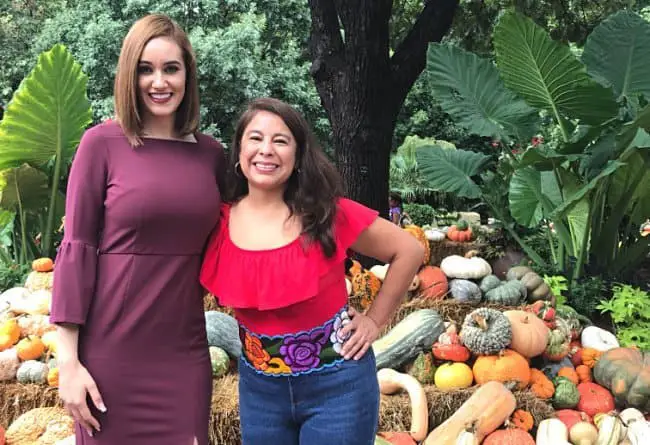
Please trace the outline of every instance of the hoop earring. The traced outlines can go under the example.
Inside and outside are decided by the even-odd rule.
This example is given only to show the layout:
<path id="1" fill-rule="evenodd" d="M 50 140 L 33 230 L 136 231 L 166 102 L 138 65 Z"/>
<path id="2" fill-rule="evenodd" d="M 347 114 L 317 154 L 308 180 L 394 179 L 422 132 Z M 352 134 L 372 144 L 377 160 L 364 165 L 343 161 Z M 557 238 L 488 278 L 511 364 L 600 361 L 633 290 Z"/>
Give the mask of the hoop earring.
<path id="1" fill-rule="evenodd" d="M 242 169 L 240 167 L 240 163 L 241 162 L 237 161 L 234 166 L 234 171 L 236 176 L 241 177 L 243 177 L 243 174 L 238 170 Z"/>

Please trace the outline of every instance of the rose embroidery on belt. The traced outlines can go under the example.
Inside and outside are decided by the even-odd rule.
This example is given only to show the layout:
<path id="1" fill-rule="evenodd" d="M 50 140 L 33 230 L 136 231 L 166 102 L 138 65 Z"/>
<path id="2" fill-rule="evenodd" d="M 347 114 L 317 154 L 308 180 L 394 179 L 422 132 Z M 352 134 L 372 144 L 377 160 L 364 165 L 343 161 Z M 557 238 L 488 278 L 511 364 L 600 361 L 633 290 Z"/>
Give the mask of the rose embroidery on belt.
<path id="1" fill-rule="evenodd" d="M 332 332 L 330 336 L 330 342 L 332 343 L 334 351 L 339 354 L 340 354 L 343 344 L 350 336 L 351 332 L 344 336 L 342 336 L 341 332 L 342 328 L 352 321 L 349 317 L 347 310 L 343 310 L 336 317 L 334 321 Z"/>
<path id="2" fill-rule="evenodd" d="M 292 372 L 299 372 L 308 370 L 316 367 L 320 364 L 320 359 L 319 355 L 322 347 L 327 341 L 333 325 L 329 322 L 325 327 L 311 331 L 313 332 L 285 338 L 282 345 L 279 350 L 284 359 L 284 362 L 291 368 Z"/>
<path id="3" fill-rule="evenodd" d="M 245 335 L 245 342 L 244 347 L 246 356 L 256 369 L 264 371 L 268 368 L 267 362 L 269 361 L 270 357 L 269 353 L 265 350 L 264 350 L 261 342 L 259 338 L 251 336 L 248 332 Z"/>

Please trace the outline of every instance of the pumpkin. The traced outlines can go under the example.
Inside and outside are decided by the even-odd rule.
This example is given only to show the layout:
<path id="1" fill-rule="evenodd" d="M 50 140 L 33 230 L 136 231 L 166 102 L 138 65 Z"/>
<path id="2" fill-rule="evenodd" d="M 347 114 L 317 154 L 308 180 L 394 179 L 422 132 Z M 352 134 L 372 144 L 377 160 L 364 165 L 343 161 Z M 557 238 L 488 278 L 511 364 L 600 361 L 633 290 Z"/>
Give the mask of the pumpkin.
<path id="1" fill-rule="evenodd" d="M 490 264 L 482 258 L 475 256 L 475 251 L 471 251 L 464 255 L 466 256 L 451 255 L 444 258 L 441 262 L 440 267 L 447 277 L 451 278 L 472 279 L 480 279 L 487 275 L 491 274 L 492 270 Z"/>
<path id="2" fill-rule="evenodd" d="M 541 371 L 545 373 L 545 375 L 551 379 L 555 378 L 561 368 L 566 367 L 571 367 L 573 366 L 569 358 L 566 357 L 557 362 L 550 361 L 549 362 L 547 358 L 545 362 L 541 367 Z"/>
<path id="3" fill-rule="evenodd" d="M 497 430 L 487 436 L 482 445 L 535 445 L 535 441 L 531 435 L 526 431 L 519 428 L 508 428 Z"/>
<path id="4" fill-rule="evenodd" d="M 576 310 L 569 306 L 564 304 L 556 304 L 556 316 L 557 316 L 565 320 L 571 326 L 572 340 L 579 340 L 584 327 L 592 324 L 590 320 L 586 317 L 578 313 Z"/>
<path id="5" fill-rule="evenodd" d="M 59 381 L 59 368 L 57 367 L 53 367 L 55 368 L 50 368 L 47 375 L 47 382 L 50 387 L 58 387 Z"/>
<path id="6" fill-rule="evenodd" d="M 555 361 L 559 361 L 568 356 L 570 349 L 570 340 L 571 342 L 570 332 L 567 325 L 563 320 L 558 318 L 556 321 L 556 328 L 550 331 L 548 342 L 544 355 L 548 360 Z"/>
<path id="7" fill-rule="evenodd" d="M 5 445 L 5 430 L 0 424 L 0 445 Z"/>
<path id="8" fill-rule="evenodd" d="M 575 371 L 578 377 L 579 382 L 582 383 L 587 382 L 591 382 L 592 380 L 591 373 L 591 369 L 585 365 L 578 365 L 575 369 Z"/>
<path id="9" fill-rule="evenodd" d="M 209 352 L 211 363 L 212 373 L 213 377 L 219 378 L 224 376 L 228 372 L 230 365 L 230 359 L 227 353 L 223 349 L 213 346 L 209 346 Z"/>
<path id="10" fill-rule="evenodd" d="M 20 365 L 20 360 L 19 360 L 17 352 L 15 348 L 11 348 L 0 352 L 0 381 L 5 381 L 15 379 L 17 371 Z"/>
<path id="11" fill-rule="evenodd" d="M 570 380 L 574 385 L 578 385 L 579 383 L 579 379 L 578 374 L 577 374 L 575 369 L 570 367 L 564 367 L 560 368 L 557 374 L 559 376 L 564 377 Z"/>
<path id="12" fill-rule="evenodd" d="M 20 334 L 22 338 L 30 335 L 42 336 L 48 332 L 53 332 L 56 330 L 56 326 L 49 323 L 49 315 L 35 314 L 22 316 L 17 318 L 18 325 L 20 329 Z"/>
<path id="13" fill-rule="evenodd" d="M 523 309 L 535 314 L 539 318 L 546 324 L 549 329 L 554 329 L 556 326 L 555 318 L 556 320 L 556 312 L 550 302 L 539 300 L 530 305 L 528 305 Z"/>
<path id="14" fill-rule="evenodd" d="M 62 440 L 74 434 L 74 421 L 64 408 L 54 407 L 47 407 L 45 408 L 34 408 L 24 413 L 14 420 L 6 431 L 7 444 L 53 444 L 58 440 Z"/>
<path id="15" fill-rule="evenodd" d="M 528 300 L 532 302 L 539 301 L 551 301 L 553 296 L 550 288 L 543 278 L 527 266 L 517 266 L 510 269 L 506 275 L 507 280 L 518 280 L 526 287 Z"/>
<path id="16" fill-rule="evenodd" d="M 625 437 L 627 432 L 622 420 L 616 415 L 611 415 L 603 413 L 599 413 L 594 418 L 594 422 L 598 429 L 597 432 L 597 445 L 618 445 L 621 439 Z"/>
<path id="17" fill-rule="evenodd" d="M 475 379 L 478 384 L 482 384 L 488 381 L 499 381 L 505 383 L 515 382 L 520 390 L 527 387 L 530 381 L 531 370 L 527 360 L 515 351 L 509 350 L 504 350 L 497 355 L 479 356 L 476 360 L 473 367 L 473 371 Z"/>
<path id="18" fill-rule="evenodd" d="M 646 421 L 634 421 L 629 424 L 627 428 L 627 438 L 632 445 L 647 445 L 650 441 L 650 423 Z"/>
<path id="19" fill-rule="evenodd" d="M 422 384 L 430 384 L 434 382 L 434 377 L 436 369 L 434 362 L 432 353 L 426 352 L 420 352 L 414 361 L 407 367 L 406 372 L 417 380 Z"/>
<path id="20" fill-rule="evenodd" d="M 536 445 L 564 445 L 569 443 L 567 441 L 568 437 L 568 429 L 560 420 L 553 418 L 542 420 L 538 427 L 536 437 Z"/>
<path id="21" fill-rule="evenodd" d="M 481 301 L 482 293 L 478 285 L 472 281 L 461 279 L 454 279 L 449 282 L 450 292 L 453 298 L 458 301 L 465 302 L 472 302 L 476 303 Z"/>
<path id="22" fill-rule="evenodd" d="M 51 291 L 53 283 L 53 272 L 41 272 L 33 271 L 28 274 L 24 287 L 29 291 L 34 292 L 40 290 L 46 290 Z"/>
<path id="23" fill-rule="evenodd" d="M 522 409 L 517 409 L 513 414 L 510 421 L 514 426 L 521 429 L 525 431 L 529 431 L 533 429 L 534 423 L 534 419 L 531 413 Z"/>
<path id="24" fill-rule="evenodd" d="M 375 441 L 375 445 L 380 445 L 384 444 L 389 445 L 418 445 L 409 433 L 401 432 L 379 432 L 377 436 L 384 441 L 380 442 Z"/>
<path id="25" fill-rule="evenodd" d="M 53 270 L 54 264 L 51 258 L 46 257 L 42 257 L 36 259 L 32 261 L 31 267 L 33 271 L 40 272 L 49 272 Z"/>
<path id="26" fill-rule="evenodd" d="M 550 379 L 541 371 L 535 368 L 531 368 L 531 378 L 530 376 L 531 389 L 536 396 L 541 399 L 549 399 L 553 396 L 555 391 L 555 387 Z"/>
<path id="27" fill-rule="evenodd" d="M 56 355 L 57 349 L 58 339 L 58 335 L 56 331 L 46 331 L 41 338 L 41 339 L 46 348 L 52 355 Z"/>
<path id="28" fill-rule="evenodd" d="M 594 368 L 597 362 L 602 355 L 602 351 L 597 350 L 592 348 L 583 348 L 581 352 L 581 363 L 590 368 Z"/>
<path id="29" fill-rule="evenodd" d="M 425 391 L 418 381 L 413 377 L 388 368 L 377 370 L 377 377 L 379 384 L 379 389 L 381 394 L 393 394 L 401 390 L 405 390 L 408 394 L 411 402 L 411 427 L 410 434 L 413 439 L 417 441 L 424 440 L 427 434 L 429 417 L 428 404 Z"/>
<path id="30" fill-rule="evenodd" d="M 578 391 L 576 386 L 568 379 L 564 377 L 556 377 L 553 381 L 555 387 L 555 391 L 552 402 L 554 407 L 559 409 L 566 408 L 574 408 L 578 403 L 580 398 L 580 394 Z"/>
<path id="31" fill-rule="evenodd" d="M 437 311 L 430 309 L 420 309 L 409 314 L 399 322 L 383 336 L 373 342 L 372 346 L 376 359 L 377 369 L 386 368 L 398 369 L 405 363 L 411 361 L 422 351 L 430 351 L 436 340 L 444 330 L 444 323 Z"/>
<path id="32" fill-rule="evenodd" d="M 573 425 L 569 432 L 569 439 L 572 444 L 579 445 L 595 445 L 598 438 L 598 431 L 594 425 L 588 422 L 581 421 Z M 619 442 L 617 440 L 616 444 Z M 605 445 L 604 443 L 601 445 Z"/>
<path id="33" fill-rule="evenodd" d="M 379 279 L 383 283 L 388 272 L 390 264 L 386 264 L 382 265 L 376 265 L 371 267 L 369 271 Z M 412 279 L 410 284 L 407 291 L 413 291 L 419 288 L 419 278 L 416 274 Z"/>
<path id="34" fill-rule="evenodd" d="M 517 305 L 526 298 L 526 289 L 518 280 L 513 280 L 504 282 L 497 287 L 490 290 L 485 294 L 485 299 L 489 302 L 507 306 L 515 306 Z"/>
<path id="35" fill-rule="evenodd" d="M 580 394 L 580 400 L 578 404 L 577 409 L 593 417 L 598 413 L 606 413 L 611 411 L 615 408 L 614 397 L 608 390 L 597 384 L 592 382 L 591 382 L 577 384 L 577 389 Z"/>
<path id="36" fill-rule="evenodd" d="M 363 270 L 352 277 L 351 281 L 352 285 L 352 297 L 359 299 L 359 303 L 362 309 L 367 309 L 371 305 L 378 293 L 382 283 L 375 275 L 368 270 Z"/>
<path id="37" fill-rule="evenodd" d="M 31 360 L 35 360 L 41 357 L 45 352 L 45 346 L 40 338 L 36 336 L 31 336 L 21 339 L 16 346 L 17 353 L 19 358 L 24 361 Z"/>
<path id="38" fill-rule="evenodd" d="M 447 277 L 440 268 L 434 266 L 426 265 L 421 268 L 417 275 L 419 279 L 419 290 L 420 296 L 426 299 L 437 300 L 443 299 L 446 295 L 448 291 L 448 281 Z"/>
<path id="39" fill-rule="evenodd" d="M 220 348 L 227 352 L 229 356 L 239 358 L 241 354 L 242 346 L 239 334 L 239 326 L 237 321 L 231 316 L 219 311 L 208 311 L 204 313 L 206 325 L 207 338 L 209 346 L 215 346 Z"/>
<path id="40" fill-rule="evenodd" d="M 607 351 L 602 354 L 593 369 L 593 377 L 596 382 L 611 391 L 617 404 L 623 407 L 630 407 L 637 408 L 645 412 L 650 411 L 650 354 L 642 352 L 635 348 L 615 348 Z"/>
<path id="41" fill-rule="evenodd" d="M 16 314 L 35 314 L 48 315 L 50 312 L 51 301 L 52 295 L 50 290 L 40 289 L 27 293 L 23 293 L 10 301 L 10 310 Z"/>
<path id="42" fill-rule="evenodd" d="M 17 371 L 16 377 L 19 382 L 24 384 L 29 383 L 35 383 L 39 384 L 47 382 L 47 378 L 49 370 L 47 365 L 42 362 L 34 360 L 27 360 L 21 364 Z"/>
<path id="43" fill-rule="evenodd" d="M 423 265 L 429 264 L 430 256 L 431 252 L 429 242 L 422 228 L 416 225 L 406 225 L 403 229 L 415 237 L 420 243 L 424 248 L 424 252 Z"/>
<path id="44" fill-rule="evenodd" d="M 438 340 L 432 347 L 433 356 L 440 360 L 459 362 L 464 362 L 468 360 L 470 356 L 469 350 L 460 342 L 460 338 L 457 333 L 457 328 L 453 322 L 444 333 L 439 336 Z"/>
<path id="45" fill-rule="evenodd" d="M 543 321 L 538 318 L 533 314 L 520 310 L 511 310 L 503 313 L 510 322 L 512 333 L 512 338 L 510 348 L 527 358 L 535 357 L 541 354 L 545 351 L 550 333 L 548 328 Z"/>
<path id="46" fill-rule="evenodd" d="M 592 348 L 601 351 L 606 351 L 611 349 L 620 347 L 619 343 L 614 334 L 596 326 L 588 326 L 582 331 L 581 338 L 581 343 L 584 348 Z"/>
<path id="47" fill-rule="evenodd" d="M 422 445 L 453 444 L 458 437 L 469 425 L 473 426 L 474 434 L 479 444 L 489 434 L 493 432 L 509 418 L 516 408 L 516 401 L 514 395 L 501 382 L 490 381 L 479 387 L 459 409 L 429 434 Z"/>
<path id="48" fill-rule="evenodd" d="M 497 310 L 489 308 L 479 308 L 466 315 L 461 331 L 460 337 L 463 344 L 472 352 L 479 354 L 489 355 L 498 353 L 505 349 L 511 343 L 512 335 L 512 331 L 510 322 L 507 317 Z"/>
<path id="49" fill-rule="evenodd" d="M 423 232 L 425 232 L 425 236 L 429 241 L 436 242 L 441 242 L 445 240 L 446 238 L 446 233 L 440 230 L 436 229 L 428 229 Z"/>
<path id="50" fill-rule="evenodd" d="M 460 242 L 466 242 L 471 241 L 473 234 L 472 230 L 469 226 L 466 221 L 461 220 L 454 225 L 450 226 L 447 232 L 447 236 L 451 241 Z"/>
<path id="51" fill-rule="evenodd" d="M 560 409 L 555 411 L 555 417 L 564 423 L 568 431 L 573 427 L 572 426 L 581 421 L 591 422 L 591 417 L 586 414 L 576 410 L 572 409 Z"/>
<path id="52" fill-rule="evenodd" d="M 16 319 L 10 319 L 3 322 L 0 326 L 0 352 L 8 349 L 15 345 L 18 341 L 20 337 L 20 329 L 18 323 Z"/>
<path id="53" fill-rule="evenodd" d="M 485 293 L 489 292 L 489 291 L 498 287 L 502 284 L 501 280 L 494 274 L 491 274 L 486 276 L 481 279 L 479 287 L 482 292 Z"/>
<path id="54" fill-rule="evenodd" d="M 464 363 L 444 363 L 438 367 L 435 373 L 434 382 L 437 388 L 444 390 L 467 388 L 471 386 L 474 380 L 474 376 L 470 367 Z"/>

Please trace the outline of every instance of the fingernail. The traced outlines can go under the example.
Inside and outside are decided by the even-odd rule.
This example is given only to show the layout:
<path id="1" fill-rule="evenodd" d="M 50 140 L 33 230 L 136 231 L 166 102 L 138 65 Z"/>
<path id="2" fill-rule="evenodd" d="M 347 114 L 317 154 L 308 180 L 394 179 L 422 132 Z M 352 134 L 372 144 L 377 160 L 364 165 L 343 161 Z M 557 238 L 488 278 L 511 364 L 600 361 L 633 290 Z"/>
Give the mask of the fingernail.
<path id="1" fill-rule="evenodd" d="M 97 408 L 103 413 L 104 413 L 108 410 L 107 409 L 104 404 L 99 404 L 101 405 Z"/>
<path id="2" fill-rule="evenodd" d="M 90 437 L 93 437 L 93 433 L 92 430 L 88 430 L 88 433 Z"/>

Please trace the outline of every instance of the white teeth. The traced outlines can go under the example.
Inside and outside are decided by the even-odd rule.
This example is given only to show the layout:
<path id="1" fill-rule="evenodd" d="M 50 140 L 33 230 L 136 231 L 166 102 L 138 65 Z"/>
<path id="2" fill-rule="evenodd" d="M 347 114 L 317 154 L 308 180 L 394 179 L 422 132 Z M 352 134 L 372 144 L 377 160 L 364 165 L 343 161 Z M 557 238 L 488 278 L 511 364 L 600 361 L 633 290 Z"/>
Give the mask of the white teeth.
<path id="1" fill-rule="evenodd" d="M 277 165 L 273 164 L 260 163 L 256 163 L 255 165 L 257 169 L 264 171 L 272 171 L 277 168 Z"/>
<path id="2" fill-rule="evenodd" d="M 171 93 L 152 93 L 150 94 L 152 98 L 161 100 L 164 99 L 171 97 Z"/>

